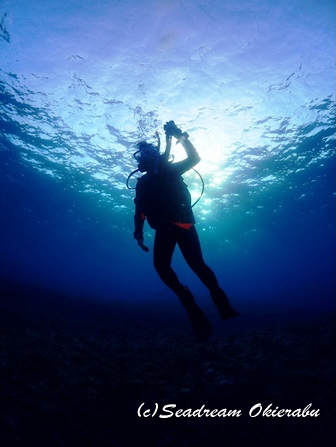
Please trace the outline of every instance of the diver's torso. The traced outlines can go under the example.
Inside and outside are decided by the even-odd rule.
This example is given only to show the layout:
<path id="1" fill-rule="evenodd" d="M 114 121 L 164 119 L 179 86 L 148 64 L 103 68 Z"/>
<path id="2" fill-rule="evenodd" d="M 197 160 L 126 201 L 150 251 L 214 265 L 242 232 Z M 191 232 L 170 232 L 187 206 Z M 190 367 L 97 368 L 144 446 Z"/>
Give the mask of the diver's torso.
<path id="1" fill-rule="evenodd" d="M 137 189 L 137 195 L 143 211 L 147 218 L 149 225 L 153 228 L 157 228 L 166 222 L 195 223 L 195 219 L 191 207 L 191 197 L 188 189 L 181 176 L 174 173 L 173 169 L 165 169 L 156 174 L 152 173 L 147 173 L 138 180 Z"/>

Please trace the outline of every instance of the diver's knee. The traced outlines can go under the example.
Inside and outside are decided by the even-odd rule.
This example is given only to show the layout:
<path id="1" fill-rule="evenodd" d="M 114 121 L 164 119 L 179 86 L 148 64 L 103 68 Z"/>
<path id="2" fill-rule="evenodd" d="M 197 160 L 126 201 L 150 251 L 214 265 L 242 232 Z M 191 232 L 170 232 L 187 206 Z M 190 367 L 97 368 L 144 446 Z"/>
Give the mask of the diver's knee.
<path id="1" fill-rule="evenodd" d="M 169 271 L 169 265 L 166 265 L 166 264 L 159 261 L 155 261 L 154 259 L 154 267 L 156 271 L 159 275 L 160 276 L 165 275 L 166 272 Z"/>
<path id="2" fill-rule="evenodd" d="M 203 260 L 190 260 L 190 262 L 188 262 L 189 267 L 196 273 L 198 273 L 208 269 L 208 267 Z"/>

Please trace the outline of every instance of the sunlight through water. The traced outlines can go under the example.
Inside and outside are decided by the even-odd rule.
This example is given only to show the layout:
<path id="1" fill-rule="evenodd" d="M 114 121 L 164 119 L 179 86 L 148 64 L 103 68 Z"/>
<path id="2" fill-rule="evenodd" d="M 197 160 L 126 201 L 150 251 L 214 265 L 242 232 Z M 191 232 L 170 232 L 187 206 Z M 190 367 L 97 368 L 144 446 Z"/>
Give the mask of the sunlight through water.
<path id="1" fill-rule="evenodd" d="M 313 164 L 320 165 L 335 155 L 334 136 L 334 2 L 307 0 L 272 2 L 268 0 L 219 1 L 155 0 L 111 2 L 107 0 L 64 2 L 60 0 L 50 1 L 4 0 L 0 8 L 1 88 L 1 135 L 3 147 L 15 147 L 23 162 L 59 181 L 65 181 L 78 191 L 95 194 L 101 203 L 113 203 L 115 209 L 126 212 L 133 194 L 124 188 L 127 175 L 136 167 L 132 158 L 135 143 L 144 138 L 152 138 L 157 129 L 164 141 L 163 124 L 172 119 L 189 134 L 202 159 L 197 169 L 204 178 L 207 193 L 197 207 L 203 216 L 241 198 L 242 187 L 257 195 L 275 185 L 281 186 L 291 175 L 291 183 L 296 184 L 295 175 Z M 196 173 L 189 173 L 186 178 L 195 198 L 199 195 L 200 181 Z M 173 152 L 176 161 L 184 157 L 182 148 L 174 145 Z"/>

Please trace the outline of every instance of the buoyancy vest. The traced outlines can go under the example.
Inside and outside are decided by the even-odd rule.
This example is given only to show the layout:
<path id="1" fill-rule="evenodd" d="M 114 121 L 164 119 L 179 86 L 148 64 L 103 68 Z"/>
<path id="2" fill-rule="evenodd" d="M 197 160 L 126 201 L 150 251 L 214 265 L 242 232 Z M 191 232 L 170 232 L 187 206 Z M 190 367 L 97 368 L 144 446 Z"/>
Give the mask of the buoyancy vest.
<path id="1" fill-rule="evenodd" d="M 135 202 L 139 210 L 144 213 L 150 226 L 155 229 L 159 228 L 162 224 L 170 222 L 175 223 L 188 223 L 195 224 L 195 219 L 192 211 L 191 202 L 191 197 L 188 188 L 180 174 L 175 173 L 173 169 L 166 169 L 156 174 L 152 173 L 147 173 L 138 180 L 136 188 L 136 195 Z"/>

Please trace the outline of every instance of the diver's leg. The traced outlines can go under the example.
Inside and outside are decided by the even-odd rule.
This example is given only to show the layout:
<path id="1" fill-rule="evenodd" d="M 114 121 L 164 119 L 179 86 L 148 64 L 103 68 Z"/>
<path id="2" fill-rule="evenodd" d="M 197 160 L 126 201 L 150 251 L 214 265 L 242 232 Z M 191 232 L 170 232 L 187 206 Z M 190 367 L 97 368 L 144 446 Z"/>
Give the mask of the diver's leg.
<path id="1" fill-rule="evenodd" d="M 161 280 L 173 291 L 178 295 L 183 289 L 183 285 L 180 283 L 178 278 L 171 266 L 172 257 L 176 244 L 176 240 L 174 234 L 169 225 L 160 228 L 156 230 L 154 244 L 154 266 Z"/>
<path id="2" fill-rule="evenodd" d="M 154 245 L 154 266 L 161 279 L 178 297 L 187 312 L 196 341 L 197 340 L 203 340 L 211 336 L 212 328 L 210 323 L 205 315 L 195 302 L 192 294 L 188 288 L 182 284 L 180 282 L 175 272 L 171 267 L 172 256 L 176 245 L 176 234 L 175 227 L 171 224 L 156 230 Z"/>
<path id="3" fill-rule="evenodd" d="M 195 226 L 194 226 L 187 230 L 178 227 L 179 233 L 177 240 L 178 245 L 181 251 L 184 258 L 189 266 L 200 279 L 203 283 L 211 292 L 217 290 L 219 286 L 217 279 L 214 273 L 210 267 L 206 264 L 203 258 L 201 247 L 198 235 Z"/>
<path id="4" fill-rule="evenodd" d="M 200 242 L 196 228 L 194 226 L 187 230 L 179 228 L 179 237 L 177 238 L 177 242 L 182 253 L 182 254 L 189 266 L 195 273 L 209 290 L 212 300 L 217 307 L 220 315 L 223 320 L 240 315 L 232 307 L 224 290 L 219 285 L 216 277 L 213 271 L 205 262 L 203 258 Z"/>

